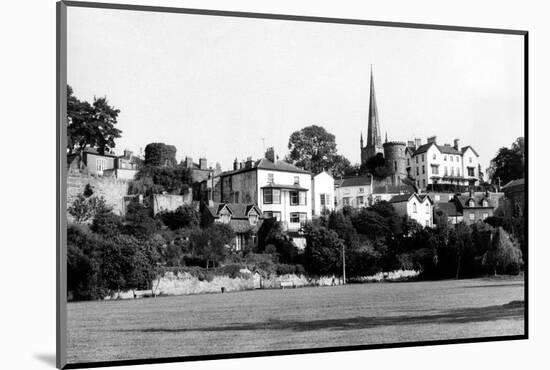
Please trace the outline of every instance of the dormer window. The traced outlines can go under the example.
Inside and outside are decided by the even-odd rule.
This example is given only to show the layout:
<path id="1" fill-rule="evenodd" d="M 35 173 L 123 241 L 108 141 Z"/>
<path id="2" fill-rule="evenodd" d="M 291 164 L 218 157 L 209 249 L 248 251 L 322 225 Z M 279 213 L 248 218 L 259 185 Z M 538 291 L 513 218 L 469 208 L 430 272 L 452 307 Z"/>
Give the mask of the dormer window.
<path id="1" fill-rule="evenodd" d="M 229 213 L 225 213 L 225 214 L 220 215 L 220 219 L 221 223 L 222 223 L 226 224 L 230 222 L 231 218 L 231 215 Z"/>
<path id="2" fill-rule="evenodd" d="M 259 215 L 253 212 L 249 214 L 249 223 L 252 225 L 256 225 L 258 221 Z"/>
<path id="3" fill-rule="evenodd" d="M 482 205 L 483 207 L 487 207 L 488 205 L 488 204 L 487 200 L 483 200 Z"/>
<path id="4" fill-rule="evenodd" d="M 470 200 L 468 204 L 469 204 L 469 207 L 475 207 L 475 204 L 474 200 Z"/>

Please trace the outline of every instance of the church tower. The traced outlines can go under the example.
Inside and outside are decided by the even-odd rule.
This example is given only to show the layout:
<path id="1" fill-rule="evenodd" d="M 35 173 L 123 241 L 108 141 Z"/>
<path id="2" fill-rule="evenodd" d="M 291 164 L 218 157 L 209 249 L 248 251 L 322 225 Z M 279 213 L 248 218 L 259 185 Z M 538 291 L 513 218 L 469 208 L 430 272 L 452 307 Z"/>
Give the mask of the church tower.
<path id="1" fill-rule="evenodd" d="M 362 136 L 361 139 L 361 162 L 365 163 L 370 157 L 374 156 L 378 153 L 383 153 L 384 151 L 381 138 L 375 94 L 372 68 L 371 64 L 370 91 L 369 112 L 367 134 L 367 143 L 364 148 L 362 144 Z"/>

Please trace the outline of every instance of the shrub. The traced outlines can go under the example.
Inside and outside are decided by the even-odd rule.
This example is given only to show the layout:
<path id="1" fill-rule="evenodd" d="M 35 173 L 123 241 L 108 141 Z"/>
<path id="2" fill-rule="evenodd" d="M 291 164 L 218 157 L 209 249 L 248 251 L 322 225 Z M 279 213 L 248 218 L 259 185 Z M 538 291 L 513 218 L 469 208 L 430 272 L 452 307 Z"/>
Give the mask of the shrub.
<path id="1" fill-rule="evenodd" d="M 105 212 L 98 214 L 94 217 L 92 222 L 91 229 L 93 232 L 107 236 L 114 236 L 124 232 L 123 218 L 111 212 Z"/>
<path id="2" fill-rule="evenodd" d="M 172 230 L 176 230 L 184 228 L 191 228 L 199 226 L 199 215 L 192 205 L 184 205 L 179 207 L 175 211 L 171 212 L 166 211 L 161 213 L 159 217 L 166 226 Z"/>
<path id="3" fill-rule="evenodd" d="M 284 264 L 277 264 L 276 267 L 276 273 L 279 275 L 293 274 L 296 272 L 296 268 L 294 265 Z"/>

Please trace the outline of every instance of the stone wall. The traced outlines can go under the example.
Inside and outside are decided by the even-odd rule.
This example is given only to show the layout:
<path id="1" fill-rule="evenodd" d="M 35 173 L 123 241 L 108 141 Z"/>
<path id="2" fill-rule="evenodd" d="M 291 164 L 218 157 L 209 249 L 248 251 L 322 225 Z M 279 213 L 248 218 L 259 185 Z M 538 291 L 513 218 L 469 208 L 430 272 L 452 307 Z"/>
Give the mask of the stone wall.
<path id="1" fill-rule="evenodd" d="M 181 206 L 192 203 L 192 196 L 191 192 L 188 192 L 184 195 L 162 194 L 153 194 L 151 197 L 151 203 L 153 210 L 153 214 L 155 215 L 160 212 L 165 211 L 172 212 Z"/>
<path id="2" fill-rule="evenodd" d="M 113 177 L 102 177 L 84 174 L 76 172 L 70 172 L 67 177 L 67 207 L 69 207 L 79 194 L 83 192 L 85 188 L 88 184 L 92 187 L 93 195 L 103 197 L 108 205 L 112 207 L 114 213 L 121 215 L 125 215 L 125 205 L 124 198 L 127 194 L 130 180 L 120 179 Z M 70 222 L 71 215 L 67 214 Z"/>

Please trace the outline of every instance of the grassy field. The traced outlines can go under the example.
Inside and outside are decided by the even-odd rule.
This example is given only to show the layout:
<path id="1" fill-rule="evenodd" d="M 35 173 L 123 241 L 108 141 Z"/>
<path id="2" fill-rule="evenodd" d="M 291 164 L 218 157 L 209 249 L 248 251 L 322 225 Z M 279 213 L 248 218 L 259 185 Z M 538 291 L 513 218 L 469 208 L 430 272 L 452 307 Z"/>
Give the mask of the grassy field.
<path id="1" fill-rule="evenodd" d="M 428 282 L 386 283 L 278 290 L 265 290 L 120 301 L 86 302 L 68 304 L 68 359 L 69 363 L 228 353 L 370 344 L 524 334 L 524 284 L 522 279 L 472 279 L 468 280 Z"/>

